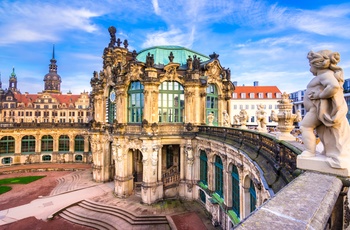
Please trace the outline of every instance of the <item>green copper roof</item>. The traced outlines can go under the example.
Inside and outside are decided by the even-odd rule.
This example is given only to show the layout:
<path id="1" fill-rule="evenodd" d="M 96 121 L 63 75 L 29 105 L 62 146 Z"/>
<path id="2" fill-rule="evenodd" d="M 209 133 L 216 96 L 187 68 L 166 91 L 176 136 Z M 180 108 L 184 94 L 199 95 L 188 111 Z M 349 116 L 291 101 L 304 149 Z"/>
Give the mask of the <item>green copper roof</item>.
<path id="1" fill-rule="evenodd" d="M 146 57 L 149 53 L 154 55 L 154 64 L 162 64 L 166 65 L 170 62 L 168 57 L 172 51 L 174 58 L 173 62 L 176 63 L 180 63 L 180 65 L 185 65 L 187 62 L 188 56 L 191 56 L 193 60 L 193 55 L 200 57 L 201 61 L 206 61 L 211 59 L 207 56 L 191 50 L 180 46 L 154 46 L 156 47 L 151 47 L 140 51 L 137 56 L 137 60 L 142 62 L 146 62 Z"/>
<path id="2" fill-rule="evenodd" d="M 13 70 L 10 77 L 12 78 L 12 77 L 16 78 L 15 68 L 13 66 Z"/>

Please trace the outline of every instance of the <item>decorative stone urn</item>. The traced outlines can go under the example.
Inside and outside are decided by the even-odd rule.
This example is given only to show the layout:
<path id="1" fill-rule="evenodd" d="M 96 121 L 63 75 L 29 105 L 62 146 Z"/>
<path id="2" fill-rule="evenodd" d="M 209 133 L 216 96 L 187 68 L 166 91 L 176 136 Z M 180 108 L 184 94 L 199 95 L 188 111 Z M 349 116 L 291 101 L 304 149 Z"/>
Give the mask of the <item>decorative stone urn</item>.
<path id="1" fill-rule="evenodd" d="M 293 114 L 292 111 L 293 104 L 291 99 L 289 99 L 289 95 L 285 91 L 282 95 L 282 99 L 277 102 L 279 102 L 278 107 L 279 111 L 277 115 L 274 110 L 273 112 L 272 110 L 271 116 L 272 120 L 278 122 L 278 124 L 277 128 L 278 128 L 280 132 L 276 133 L 276 137 L 281 140 L 295 140 L 295 138 L 291 133 L 291 132 L 294 128 L 293 122 L 299 122 L 303 119 L 302 118 L 299 110 L 297 114 Z"/>

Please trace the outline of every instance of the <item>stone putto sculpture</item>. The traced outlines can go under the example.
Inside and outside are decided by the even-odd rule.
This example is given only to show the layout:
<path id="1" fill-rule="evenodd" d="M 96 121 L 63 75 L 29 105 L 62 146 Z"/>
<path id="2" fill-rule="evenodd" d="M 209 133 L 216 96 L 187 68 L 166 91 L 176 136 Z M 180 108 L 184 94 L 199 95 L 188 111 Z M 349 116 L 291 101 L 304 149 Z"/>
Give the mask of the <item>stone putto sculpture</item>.
<path id="1" fill-rule="evenodd" d="M 267 124 L 266 111 L 264 110 L 264 106 L 265 105 L 261 104 L 257 106 L 256 116 L 257 120 L 257 125 L 258 123 L 257 130 L 260 132 L 267 132 Z"/>
<path id="2" fill-rule="evenodd" d="M 225 109 L 223 112 L 223 126 L 228 127 L 230 127 L 230 120 L 229 115 Z"/>
<path id="3" fill-rule="evenodd" d="M 210 112 L 207 117 L 208 123 L 209 126 L 213 126 L 213 122 L 215 118 L 214 113 L 212 112 Z"/>
<path id="4" fill-rule="evenodd" d="M 247 126 L 246 125 L 249 118 L 248 114 L 246 110 L 242 109 L 239 114 L 239 118 L 241 126 L 240 128 L 243 129 L 247 129 Z"/>
<path id="5" fill-rule="evenodd" d="M 310 66 L 310 71 L 314 76 L 307 86 L 305 97 L 303 102 L 307 113 L 301 123 L 302 138 L 305 146 L 305 151 L 297 158 L 310 158 L 316 156 L 316 137 L 314 133 L 315 129 L 325 149 L 319 154 L 325 156 L 325 160 L 332 168 L 341 169 L 345 168 L 350 169 L 350 130 L 348 121 L 346 115 L 348 110 L 346 102 L 344 98 L 343 89 L 343 85 L 344 81 L 342 68 L 337 65 L 340 60 L 340 56 L 338 52 L 333 52 L 329 50 L 322 50 L 318 52 L 310 51 L 307 56 Z"/>

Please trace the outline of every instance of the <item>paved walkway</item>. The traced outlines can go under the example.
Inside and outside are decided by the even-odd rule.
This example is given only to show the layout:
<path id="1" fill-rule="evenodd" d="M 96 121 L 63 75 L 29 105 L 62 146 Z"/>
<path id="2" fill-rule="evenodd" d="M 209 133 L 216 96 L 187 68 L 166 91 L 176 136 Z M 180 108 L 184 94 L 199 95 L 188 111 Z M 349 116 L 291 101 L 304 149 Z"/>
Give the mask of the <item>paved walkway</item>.
<path id="1" fill-rule="evenodd" d="M 49 216 L 58 211 L 70 205 L 85 199 L 88 199 L 97 196 L 102 196 L 112 191 L 114 186 L 112 181 L 109 183 L 101 184 L 86 188 L 64 193 L 57 195 L 45 197 L 40 198 L 35 200 L 28 204 L 12 208 L 6 210 L 0 211 L 0 225 L 4 225 L 10 223 L 29 217 L 33 216 L 39 219 L 46 220 Z"/>
<path id="2" fill-rule="evenodd" d="M 84 169 L 86 170 L 73 172 L 57 179 L 58 184 L 49 196 L 42 197 L 31 202 L 25 205 L 20 206 L 0 211 L 0 226 L 7 224 L 29 217 L 33 216 L 39 219 L 45 220 L 53 214 L 68 206 L 83 200 L 88 199 L 98 202 L 114 205 L 127 209 L 132 212 L 139 215 L 146 214 L 166 215 L 169 216 L 180 215 L 186 213 L 196 213 L 208 230 L 209 229 L 215 229 L 211 224 L 202 206 L 197 202 L 166 201 L 153 205 L 144 205 L 140 203 L 141 199 L 138 195 L 133 195 L 125 199 L 117 198 L 113 196 L 114 182 L 104 183 L 97 183 L 92 181 L 91 169 Z M 23 170 L 23 166 L 18 168 L 18 170 Z M 62 163 L 57 165 L 62 167 Z M 49 168 L 54 168 L 52 164 Z M 42 164 L 39 168 L 43 168 Z M 83 165 L 82 168 L 87 167 Z M 0 167 L 0 173 L 2 172 Z"/>

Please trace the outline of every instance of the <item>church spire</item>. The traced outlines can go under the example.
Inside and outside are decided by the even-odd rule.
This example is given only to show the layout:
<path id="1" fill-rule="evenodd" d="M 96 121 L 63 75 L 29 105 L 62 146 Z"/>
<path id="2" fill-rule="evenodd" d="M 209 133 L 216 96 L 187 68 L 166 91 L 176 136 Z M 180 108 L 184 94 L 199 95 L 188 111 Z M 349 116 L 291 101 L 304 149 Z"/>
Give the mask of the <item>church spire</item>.
<path id="1" fill-rule="evenodd" d="M 55 56 L 55 46 L 53 45 L 52 53 L 52 57 L 50 61 L 49 68 L 49 73 L 44 76 L 44 80 L 45 84 L 44 88 L 44 92 L 55 93 L 60 93 L 60 90 L 61 78 L 57 73 L 57 68 Z"/>
<path id="2" fill-rule="evenodd" d="M 57 73 L 57 67 L 56 62 L 57 62 L 55 58 L 55 47 L 53 44 L 52 59 L 50 61 L 51 64 L 49 66 L 49 71 L 50 73 L 53 72 Z"/>
<path id="3" fill-rule="evenodd" d="M 15 71 L 15 67 L 13 67 L 11 75 L 9 77 L 9 90 L 13 91 L 13 92 L 17 91 L 17 79 Z"/>
<path id="4" fill-rule="evenodd" d="M 53 45 L 52 59 L 55 59 L 55 45 Z"/>

